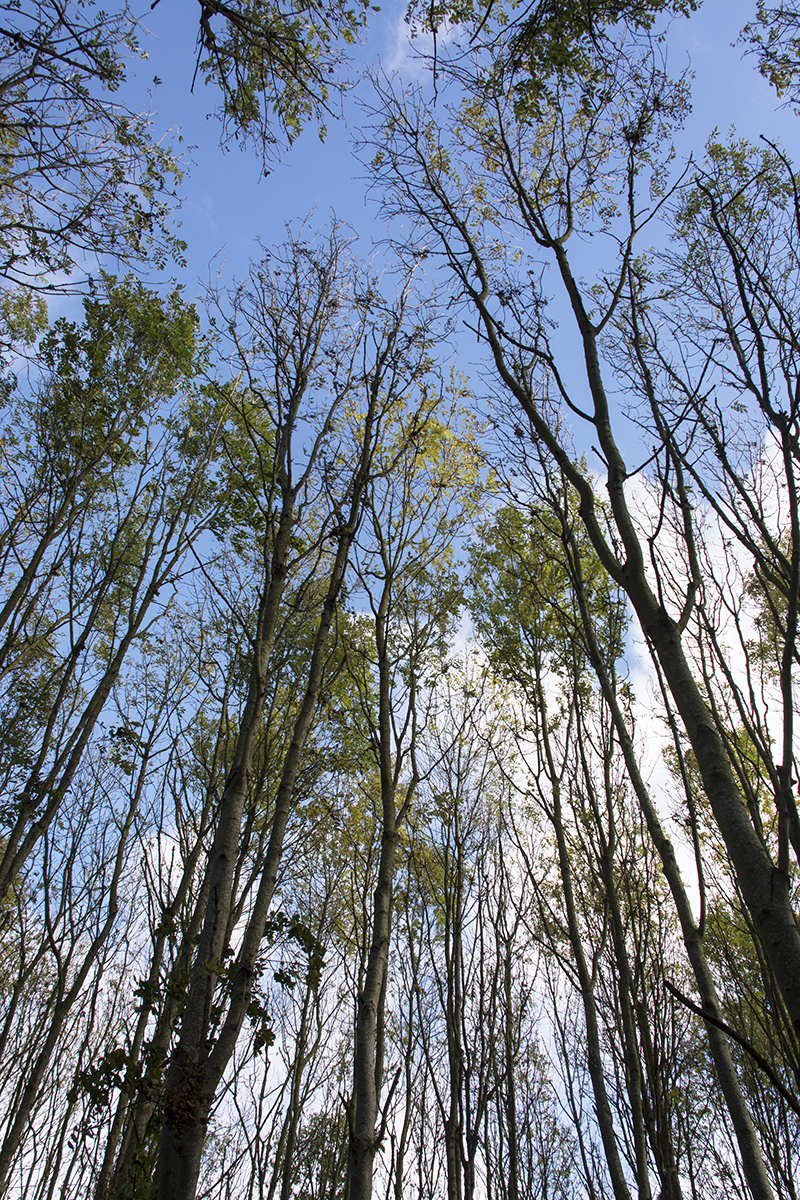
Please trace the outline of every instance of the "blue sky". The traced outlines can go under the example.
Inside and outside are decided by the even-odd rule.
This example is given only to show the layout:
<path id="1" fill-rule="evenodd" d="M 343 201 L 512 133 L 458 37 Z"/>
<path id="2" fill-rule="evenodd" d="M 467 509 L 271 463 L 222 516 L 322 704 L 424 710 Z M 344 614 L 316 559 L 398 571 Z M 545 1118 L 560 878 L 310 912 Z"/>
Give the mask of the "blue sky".
<path id="1" fill-rule="evenodd" d="M 197 23 L 197 0 L 161 0 L 153 11 L 147 10 L 141 20 L 152 36 L 141 39 L 149 58 L 130 67 L 130 103 L 147 104 L 146 89 L 151 86 L 155 128 L 175 144 L 181 133 L 192 161 L 182 187 L 183 199 L 178 218 L 189 247 L 187 269 L 179 273 L 189 295 L 200 294 L 199 280 L 208 280 L 210 270 L 224 285 L 245 274 L 250 260 L 259 256 L 258 239 L 269 245 L 283 240 L 285 223 L 310 215 L 312 227 L 325 227 L 333 213 L 362 237 L 362 255 L 369 257 L 371 242 L 385 235 L 376 198 L 366 198 L 363 171 L 350 148 L 360 117 L 356 101 L 367 85 L 361 82 L 344 101 L 344 120 L 330 122 L 326 142 L 322 144 L 311 127 L 265 178 L 255 152 L 220 148 L 218 121 L 206 115 L 216 102 L 215 94 L 199 80 L 191 93 Z M 791 156 L 797 158 L 800 119 L 781 107 L 770 87 L 759 77 L 752 59 L 742 60 L 742 47 L 735 45 L 740 29 L 753 14 L 756 0 L 706 0 L 694 18 L 673 22 L 669 37 L 669 62 L 676 72 L 690 65 L 695 73 L 692 114 L 678 141 L 680 152 L 699 151 L 715 126 L 724 134 L 734 124 L 739 134 L 754 140 L 762 133 L 780 140 Z M 373 16 L 363 44 L 356 52 L 363 64 L 380 61 L 384 68 L 418 76 L 418 68 L 407 51 L 403 21 L 404 5 L 391 1 Z M 152 88 L 154 75 L 164 82 Z"/>

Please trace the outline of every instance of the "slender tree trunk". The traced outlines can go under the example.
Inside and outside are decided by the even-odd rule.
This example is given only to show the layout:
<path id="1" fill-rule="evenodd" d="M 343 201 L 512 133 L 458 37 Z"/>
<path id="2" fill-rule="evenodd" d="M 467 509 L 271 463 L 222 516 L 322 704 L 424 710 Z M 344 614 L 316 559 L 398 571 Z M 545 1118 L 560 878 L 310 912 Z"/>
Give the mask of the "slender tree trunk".
<path id="1" fill-rule="evenodd" d="M 180 1039 L 171 1059 L 165 1092 L 161 1142 L 159 1150 L 159 1200 L 194 1200 L 207 1124 L 215 1088 L 207 1068 L 212 1003 L 227 944 L 233 882 L 253 747 L 266 693 L 266 675 L 286 579 L 286 550 L 293 523 L 293 496 L 285 501 L 271 569 L 262 596 L 247 698 L 241 720 L 233 761 L 220 804 L 220 815 L 207 869 L 208 901 L 189 992 L 181 1023 Z"/>
<path id="2" fill-rule="evenodd" d="M 295 1058 L 292 1067 L 291 1083 L 286 1121 L 284 1160 L 281 1181 L 280 1200 L 290 1200 L 291 1195 L 294 1170 L 294 1158 L 297 1133 L 302 1113 L 302 1087 L 304 1071 L 314 1053 L 314 1049 L 308 1050 L 308 1029 L 311 1007 L 314 1002 L 315 989 L 311 981 L 307 980 L 304 994 L 300 1026 L 296 1042 Z"/>
<path id="3" fill-rule="evenodd" d="M 406 1036 L 407 1040 L 403 1062 L 404 1089 L 403 1120 L 397 1139 L 394 1181 L 394 1200 L 403 1200 L 405 1164 L 413 1113 L 417 1103 L 414 1084 L 414 1075 L 415 1015 L 419 982 L 418 970 L 420 955 L 414 944 L 415 933 L 409 920 L 406 929 L 407 937 L 406 946 L 411 968 L 411 976 L 408 994 L 407 1032 Z M 407 869 L 406 888 L 407 894 L 411 895 L 412 879 L 411 865 L 409 861 Z"/>
<path id="4" fill-rule="evenodd" d="M 143 1177 L 149 1177 L 151 1168 L 147 1161 L 141 1162 L 143 1148 L 149 1139 L 156 1143 L 159 1129 L 156 1118 L 160 1119 L 160 1105 L 163 1089 L 160 1073 L 170 1045 L 178 1016 L 178 1001 L 181 994 L 181 982 L 189 973 L 194 945 L 202 925 L 203 915 L 207 907 L 209 882 L 207 876 L 203 881 L 192 915 L 182 941 L 147 1050 L 144 1075 L 137 1093 L 124 1113 L 124 1124 L 109 1189 L 115 1200 L 125 1200 L 137 1190 Z M 155 957 L 150 982 L 157 983 L 159 974 Z M 146 1033 L 146 1020 L 142 1028 Z"/>
<path id="5" fill-rule="evenodd" d="M 560 780 L 553 755 L 548 730 L 547 707 L 540 679 L 537 675 L 536 684 L 540 726 L 540 737 L 547 764 L 548 779 L 552 792 L 552 824 L 556 840 L 559 864 L 570 943 L 577 973 L 584 1014 L 587 1043 L 587 1064 L 593 1091 L 596 1113 L 605 1157 L 615 1200 L 631 1200 L 618 1148 L 612 1113 L 606 1087 L 599 1028 L 592 976 L 585 957 L 574 895 L 572 865 L 565 836 L 562 816 Z"/>
<path id="6" fill-rule="evenodd" d="M 226 1018 L 212 1047 L 207 1043 L 213 987 L 222 949 L 216 946 L 227 922 L 230 899 L 215 880 L 231 882 L 238 836 L 234 838 L 231 827 L 217 845 L 218 866 L 211 876 L 210 895 L 211 912 L 207 916 L 178 1045 L 169 1069 L 164 1099 L 162 1132 L 159 1150 L 159 1200 L 194 1200 L 208 1121 L 214 1096 L 233 1052 L 245 1017 L 255 971 L 255 963 L 277 880 L 295 784 L 320 693 L 328 638 L 343 578 L 353 528 L 349 525 L 341 535 L 335 564 L 314 645 L 307 686 L 283 768 L 262 877 L 233 973 Z M 249 760 L 238 754 L 232 773 L 232 810 L 240 815 Z M 253 730 L 245 731 L 251 745 Z"/>
<path id="7" fill-rule="evenodd" d="M 465 1185 L 463 1155 L 464 1133 L 462 1115 L 462 1099 L 464 1083 L 464 1054 L 461 1036 L 463 1028 L 463 850 L 459 829 L 458 797 L 456 797 L 453 818 L 454 853 L 448 855 L 444 865 L 446 986 L 445 1019 L 449 1075 L 449 1108 L 444 1120 L 444 1130 L 446 1154 L 448 1200 L 463 1200 Z"/>
<path id="8" fill-rule="evenodd" d="M 97 965 L 100 953 L 114 927 L 118 910 L 118 888 L 126 858 L 128 837 L 135 818 L 144 785 L 149 754 L 149 746 L 140 767 L 137 783 L 117 844 L 113 873 L 108 888 L 107 910 L 102 926 L 92 940 L 68 989 L 63 991 L 65 980 L 61 977 L 57 985 L 60 993 L 53 1006 L 46 1038 L 27 1077 L 24 1088 L 17 1102 L 14 1118 L 0 1148 L 0 1196 L 5 1190 L 10 1170 L 28 1125 L 32 1111 L 66 1020 L 81 994 L 90 971 Z"/>
<path id="9" fill-rule="evenodd" d="M 394 796 L 388 799 L 382 835 L 377 884 L 374 894 L 371 943 L 363 987 L 358 997 L 352 1126 L 349 1162 L 350 1200 L 371 1200 L 373 1175 L 380 1107 L 380 1093 L 382 1082 L 378 1050 L 381 1033 L 381 999 L 388 970 L 394 866 L 396 857 L 397 833 L 394 816 Z"/>
<path id="10" fill-rule="evenodd" d="M 509 942 L 504 948 L 503 977 L 504 1007 L 504 1052 L 506 1132 L 508 1155 L 507 1200 L 519 1200 L 519 1142 L 517 1122 L 517 1090 L 516 1083 L 517 1061 L 517 1046 L 514 1034 L 514 1012 L 511 947 Z"/>
<path id="11" fill-rule="evenodd" d="M 600 871 L 611 920 L 611 936 L 618 979 L 618 991 L 626 1088 L 632 1123 L 636 1178 L 639 1200 L 651 1200 L 647 1146 L 647 1133 L 644 1114 L 644 1084 L 632 998 L 633 994 L 633 982 L 614 875 L 615 819 L 610 803 L 611 789 L 608 759 L 604 764 L 604 781 L 607 800 L 608 834 L 604 828 L 592 771 L 586 758 L 584 738 L 578 736 L 578 745 L 584 781 L 584 788 L 594 820 L 600 849 Z"/>
<path id="12" fill-rule="evenodd" d="M 375 632 L 378 667 L 378 702 L 377 741 L 381 796 L 381 843 L 376 886 L 374 891 L 370 948 L 362 987 L 357 1004 L 353 1095 L 350 1118 L 350 1143 L 348 1163 L 348 1200 L 371 1200 L 375 1156 L 378 1150 L 380 1101 L 382 1082 L 385 990 L 387 986 L 395 864 L 398 838 L 397 795 L 398 764 L 393 761 L 393 739 L 391 704 L 391 671 L 388 643 L 388 618 L 394 580 L 392 570 L 387 568 L 375 617 Z"/>
<path id="13" fill-rule="evenodd" d="M 15 822 L 8 830 L 0 857 L 0 897 L 4 896 L 49 828 L 71 787 L 106 704 L 118 680 L 127 656 L 145 624 L 154 604 L 187 549 L 198 534 L 199 529 L 189 530 L 189 524 L 203 487 L 205 464 L 205 460 L 197 463 L 175 512 L 162 520 L 163 507 L 154 508 L 153 526 L 143 529 L 144 557 L 138 565 L 139 576 L 133 583 L 126 626 L 111 657 L 104 665 L 92 693 L 72 726 L 68 737 L 48 771 L 46 761 L 65 702 L 91 635 L 95 631 L 109 589 L 113 586 L 120 566 L 118 560 L 110 564 L 93 599 L 91 608 L 62 668 L 56 698 L 40 743 L 29 779 L 15 799 Z"/>
<path id="14" fill-rule="evenodd" d="M 264 649 L 271 644 L 279 599 L 268 592 L 264 629 L 268 636 L 257 645 L 246 709 L 229 782 L 230 798 L 210 862 L 209 903 L 179 1039 L 167 1076 L 158 1162 L 158 1200 L 194 1200 L 206 1131 L 214 1096 L 233 1052 L 246 1015 L 259 951 L 278 876 L 296 781 L 320 696 L 331 628 L 344 581 L 350 549 L 361 515 L 363 494 L 372 458 L 380 384 L 374 380 L 359 454 L 350 483 L 348 518 L 337 527 L 334 559 L 313 645 L 306 688 L 283 765 L 262 875 L 232 974 L 226 1015 L 213 1046 L 208 1043 L 213 996 L 224 945 L 220 938 L 227 929 L 232 902 L 231 888 L 256 718 L 262 709 L 268 656 Z M 281 524 L 276 564 L 283 564 L 293 522 L 287 518 Z"/>
<path id="15" fill-rule="evenodd" d="M 576 581 L 588 651 L 606 703 L 609 708 L 631 782 L 651 837 L 661 860 L 665 876 L 676 906 L 684 942 L 704 1009 L 716 1019 L 721 1017 L 717 994 L 702 942 L 683 883 L 673 847 L 664 831 L 646 785 L 639 770 L 631 736 L 598 647 L 579 572 Z M 742 1160 L 743 1169 L 754 1200 L 775 1200 L 753 1123 L 739 1084 L 727 1039 L 721 1030 L 706 1021 L 707 1036 L 718 1079 L 734 1129 Z M 579 564 L 576 546 L 572 545 L 573 562 Z"/>
<path id="16" fill-rule="evenodd" d="M 502 382 L 524 409 L 536 437 L 541 441 L 579 496 L 579 511 L 591 543 L 609 574 L 626 591 L 645 635 L 659 661 L 696 758 L 713 814 L 734 867 L 737 881 L 770 964 L 796 1032 L 800 1038 L 800 929 L 790 900 L 788 874 L 775 865 L 751 821 L 730 764 L 724 742 L 701 693 L 682 647 L 682 621 L 671 618 L 648 583 L 642 544 L 624 494 L 628 472 L 613 435 L 597 345 L 597 333 L 587 313 L 562 240 L 545 240 L 554 255 L 583 341 L 585 369 L 594 407 L 592 420 L 607 467 L 606 488 L 624 560 L 608 545 L 598 514 L 594 489 L 538 408 L 537 402 L 507 363 L 500 331 L 487 306 L 488 286 L 480 293 L 472 292 Z M 476 247 L 465 227 L 460 226 L 474 263 L 483 269 Z"/>
<path id="17" fill-rule="evenodd" d="M 751 821 L 732 770 L 726 748 L 682 649 L 682 628 L 667 613 L 647 582 L 640 539 L 628 508 L 624 488 L 628 473 L 613 436 L 599 362 L 596 333 L 585 311 L 563 247 L 554 248 L 583 340 L 587 375 L 595 406 L 594 422 L 608 466 L 607 487 L 614 518 L 626 555 L 624 563 L 614 562 L 611 573 L 628 594 L 646 638 L 656 654 L 693 749 L 712 811 L 735 869 L 737 881 L 784 998 L 796 1035 L 800 1037 L 800 931 L 790 899 L 788 873 L 775 865 Z M 608 561 L 608 546 L 597 544 L 598 527 L 591 519 L 586 529 L 601 557 Z M 582 516 L 590 515 L 582 504 Z"/>
<path id="18" fill-rule="evenodd" d="M 120 1196 L 120 1200 L 131 1187 L 129 1175 L 135 1155 L 156 1109 L 158 1086 L 152 1078 L 150 1066 L 146 1064 L 139 1089 L 133 1100 L 124 1094 L 120 1096 L 108 1136 L 103 1161 L 95 1187 L 95 1200 L 106 1200 L 109 1194 Z M 200 819 L 200 825 L 194 847 L 184 864 L 182 876 L 172 901 L 162 912 L 152 953 L 149 973 L 143 989 L 143 1001 L 131 1043 L 130 1059 L 133 1064 L 140 1064 L 147 1029 L 159 998 L 159 982 L 168 930 L 176 919 L 187 897 L 207 829 L 212 799 L 207 795 Z M 152 1058 L 154 1051 L 166 1054 L 174 1025 L 176 1004 L 173 984 L 167 987 L 160 1014 L 148 1048 L 148 1057 Z M 201 913 L 207 899 L 201 891 L 172 977 L 186 969 L 190 956 L 187 947 L 192 945 L 199 929 Z"/>

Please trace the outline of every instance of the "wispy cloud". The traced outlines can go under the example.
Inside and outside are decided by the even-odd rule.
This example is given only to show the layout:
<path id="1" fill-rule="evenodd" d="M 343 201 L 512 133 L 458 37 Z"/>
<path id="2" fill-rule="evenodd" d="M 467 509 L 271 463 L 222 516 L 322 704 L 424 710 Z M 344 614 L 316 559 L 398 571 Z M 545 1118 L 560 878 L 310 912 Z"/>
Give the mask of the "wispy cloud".
<path id="1" fill-rule="evenodd" d="M 453 43 L 458 33 L 458 28 L 445 21 L 435 35 L 427 31 L 417 32 L 414 36 L 403 11 L 398 11 L 391 26 L 390 51 L 384 66 L 388 74 L 399 74 L 409 80 L 420 82 L 429 77 L 431 61 L 435 54 L 439 56 Z"/>

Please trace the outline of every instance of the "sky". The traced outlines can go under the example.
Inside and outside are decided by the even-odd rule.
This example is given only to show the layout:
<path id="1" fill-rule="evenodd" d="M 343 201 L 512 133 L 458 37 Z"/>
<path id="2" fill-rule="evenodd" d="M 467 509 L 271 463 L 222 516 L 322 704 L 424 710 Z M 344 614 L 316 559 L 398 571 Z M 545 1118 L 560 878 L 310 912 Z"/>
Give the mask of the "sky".
<path id="1" fill-rule="evenodd" d="M 266 177 L 255 151 L 220 147 L 220 125 L 210 113 L 217 97 L 199 78 L 192 93 L 197 25 L 197 0 L 160 0 L 154 9 L 144 12 L 142 46 L 149 58 L 131 65 L 126 99 L 131 105 L 152 106 L 154 128 L 178 149 L 187 150 L 191 162 L 181 189 L 183 199 L 177 217 L 188 245 L 187 268 L 178 274 L 190 297 L 199 294 L 210 277 L 226 286 L 246 274 L 250 261 L 259 256 L 258 241 L 271 245 L 283 240 L 286 223 L 307 217 L 313 229 L 326 227 L 332 216 L 352 227 L 361 238 L 360 253 L 369 258 L 372 244 L 385 236 L 378 196 L 367 196 L 363 169 L 351 150 L 362 117 L 357 100 L 367 94 L 368 82 L 360 74 L 369 62 L 410 79 L 423 77 L 408 44 L 403 18 L 404 5 L 391 0 L 372 16 L 363 44 L 356 48 L 355 88 L 345 97 L 343 119 L 331 122 L 324 144 L 310 126 L 279 163 L 272 163 Z M 699 152 L 715 126 L 724 134 L 734 125 L 739 135 L 754 140 L 761 134 L 779 139 L 791 157 L 798 157 L 800 120 L 784 108 L 736 43 L 741 28 L 753 15 L 756 0 L 707 0 L 690 20 L 674 20 L 669 35 L 669 64 L 675 72 L 689 67 L 695 74 L 692 114 L 676 140 L 679 153 Z M 154 75 L 163 82 L 153 87 Z"/>

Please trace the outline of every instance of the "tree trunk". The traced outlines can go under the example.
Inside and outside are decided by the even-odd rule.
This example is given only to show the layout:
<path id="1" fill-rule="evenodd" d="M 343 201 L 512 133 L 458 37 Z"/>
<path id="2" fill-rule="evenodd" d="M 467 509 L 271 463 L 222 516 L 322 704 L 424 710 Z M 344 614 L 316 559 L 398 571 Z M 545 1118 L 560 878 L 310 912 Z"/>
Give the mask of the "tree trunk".
<path id="1" fill-rule="evenodd" d="M 397 834 L 394 818 L 394 794 L 388 800 L 382 835 L 377 884 L 374 895 L 371 943 L 364 983 L 358 999 L 352 1124 L 349 1163 L 349 1200 L 371 1200 L 382 1077 L 378 1048 L 382 1033 L 382 997 L 388 970 L 394 866 L 396 856 Z"/>
<path id="2" fill-rule="evenodd" d="M 275 889 L 296 779 L 320 694 L 328 638 L 343 579 L 353 528 L 350 524 L 340 534 L 337 556 L 314 644 L 307 686 L 284 764 L 261 881 L 232 976 L 227 1014 L 214 1046 L 207 1042 L 211 1006 L 222 944 L 215 958 L 213 951 L 226 927 L 231 895 L 216 891 L 212 874 L 210 905 L 181 1029 L 181 1036 L 170 1066 L 164 1097 L 162 1133 L 159 1151 L 159 1200 L 194 1200 L 207 1127 L 214 1096 L 234 1050 L 245 1017 L 255 971 L 255 962 Z M 247 765 L 237 756 L 232 782 L 234 813 L 241 815 Z M 231 831 L 228 835 L 230 846 L 222 838 L 217 851 L 221 862 L 216 873 L 231 882 L 233 865 L 228 855 L 237 848 Z M 252 745 L 252 730 L 244 731 Z"/>
<path id="3" fill-rule="evenodd" d="M 587 1064 L 593 1091 L 596 1113 L 605 1157 L 615 1200 L 631 1200 L 619 1152 L 611 1108 L 606 1087 L 599 1029 L 592 976 L 585 957 L 578 919 L 572 879 L 573 869 L 565 836 L 562 816 L 560 778 L 556 768 L 548 731 L 547 707 L 540 676 L 536 678 L 536 684 L 542 746 L 547 764 L 548 779 L 552 792 L 552 812 L 551 821 L 556 840 L 570 943 L 578 977 L 587 1039 Z"/>
<path id="4" fill-rule="evenodd" d="M 661 860 L 665 876 L 676 906 L 684 942 L 704 1009 L 719 1020 L 720 1012 L 715 986 L 672 846 L 664 831 L 646 785 L 641 775 L 628 728 L 598 647 L 580 576 L 576 581 L 589 654 L 613 721 L 623 754 L 628 774 L 654 844 Z M 706 1022 L 709 1044 L 718 1079 L 734 1129 L 746 1179 L 755 1200 L 774 1200 L 773 1194 L 752 1120 L 740 1087 L 727 1040 L 721 1030 Z M 571 550 L 579 563 L 574 545 Z"/>

